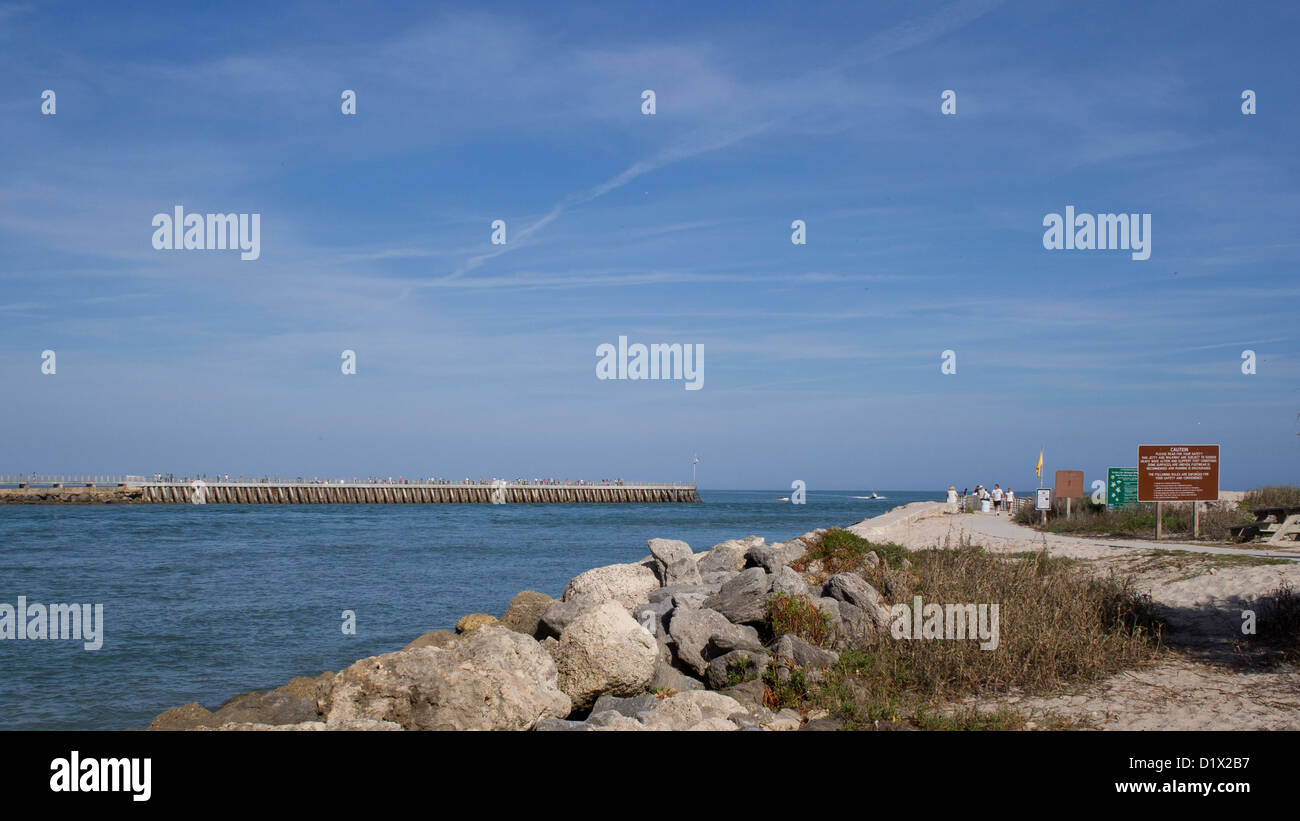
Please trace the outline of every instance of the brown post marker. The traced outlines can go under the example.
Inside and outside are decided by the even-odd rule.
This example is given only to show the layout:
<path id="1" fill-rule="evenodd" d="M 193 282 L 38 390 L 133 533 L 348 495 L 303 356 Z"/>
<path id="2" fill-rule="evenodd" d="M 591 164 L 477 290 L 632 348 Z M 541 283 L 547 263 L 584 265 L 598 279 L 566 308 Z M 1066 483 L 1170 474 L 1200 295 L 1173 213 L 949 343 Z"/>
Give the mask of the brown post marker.
<path id="1" fill-rule="evenodd" d="M 1162 531 L 1162 517 L 1161 502 L 1155 502 L 1156 526 L 1156 533 L 1155 538 L 1157 542 L 1161 539 Z"/>
<path id="2" fill-rule="evenodd" d="M 1195 501 L 1193 503 L 1194 537 L 1196 539 L 1200 539 L 1200 520 L 1199 509 L 1200 503 Z"/>

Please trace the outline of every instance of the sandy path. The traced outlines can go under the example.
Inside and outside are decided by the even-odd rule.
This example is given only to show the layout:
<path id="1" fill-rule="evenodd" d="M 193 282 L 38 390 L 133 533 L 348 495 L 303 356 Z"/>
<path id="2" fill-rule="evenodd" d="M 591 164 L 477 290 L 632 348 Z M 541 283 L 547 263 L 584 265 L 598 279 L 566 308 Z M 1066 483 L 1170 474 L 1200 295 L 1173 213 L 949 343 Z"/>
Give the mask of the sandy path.
<path id="1" fill-rule="evenodd" d="M 1263 670 L 1235 671 L 1175 656 L 1151 668 L 1126 672 L 1068 694 L 1048 698 L 1008 696 L 965 701 L 962 706 L 975 706 L 984 711 L 1008 706 L 1032 717 L 1049 711 L 1076 720 L 1085 719 L 1098 729 L 1137 730 L 1300 730 L 1300 672 L 1293 666 Z"/>
<path id="2" fill-rule="evenodd" d="M 903 506 L 881 516 L 865 520 L 849 529 L 867 538 L 886 539 L 912 549 L 957 544 L 965 537 L 989 550 L 1001 552 L 1017 552 L 1047 548 L 1052 555 L 1091 559 L 1111 557 L 1132 550 L 1148 551 L 1155 548 L 1212 554 L 1300 559 L 1300 549 L 1277 549 L 1241 548 L 1162 541 L 1158 544 L 1149 541 L 1081 537 L 1039 532 L 1014 522 L 1006 515 L 970 513 L 948 515 L 941 503 L 923 502 Z"/>
<path id="3" fill-rule="evenodd" d="M 1240 636 L 1244 610 L 1253 609 L 1256 600 L 1287 583 L 1300 591 L 1300 560 L 1284 565 L 1242 566 L 1228 560 L 1234 556 L 1300 559 L 1300 551 L 1244 550 L 1207 545 L 1086 538 L 1041 533 L 993 514 L 946 514 L 941 503 L 915 503 L 848 528 L 870 540 L 895 542 L 911 549 L 957 546 L 966 540 L 997 553 L 1048 549 L 1049 554 L 1087 561 L 1094 572 L 1131 576 L 1141 591 L 1148 593 L 1170 623 L 1169 656 L 1153 667 L 1120 674 L 1066 695 L 1028 698 L 1010 694 L 970 701 L 984 708 L 1008 706 L 1037 713 L 1050 710 L 1066 717 L 1085 718 L 1104 729 L 1300 729 L 1300 667 L 1288 665 L 1261 668 L 1246 666 L 1233 649 Z M 1187 551 L 1189 555 L 1156 555 L 1157 548 L 1163 551 Z"/>

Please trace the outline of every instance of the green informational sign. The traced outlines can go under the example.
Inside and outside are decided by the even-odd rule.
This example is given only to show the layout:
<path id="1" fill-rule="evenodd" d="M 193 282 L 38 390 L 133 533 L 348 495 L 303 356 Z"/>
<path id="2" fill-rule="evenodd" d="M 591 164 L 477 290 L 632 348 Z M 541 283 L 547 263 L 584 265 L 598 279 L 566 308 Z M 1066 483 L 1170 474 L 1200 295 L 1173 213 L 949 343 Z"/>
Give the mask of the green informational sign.
<path id="1" fill-rule="evenodd" d="M 1138 504 L 1138 467 L 1109 467 L 1107 475 L 1107 507 L 1112 510 Z"/>

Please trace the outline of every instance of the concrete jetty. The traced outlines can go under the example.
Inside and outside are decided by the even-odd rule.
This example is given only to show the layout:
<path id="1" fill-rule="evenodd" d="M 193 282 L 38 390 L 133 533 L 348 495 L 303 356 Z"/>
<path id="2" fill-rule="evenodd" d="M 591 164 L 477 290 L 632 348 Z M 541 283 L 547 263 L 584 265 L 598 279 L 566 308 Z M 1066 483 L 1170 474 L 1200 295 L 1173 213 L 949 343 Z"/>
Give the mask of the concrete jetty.
<path id="1" fill-rule="evenodd" d="M 595 504 L 688 503 L 701 501 L 694 483 L 583 483 L 475 482 L 293 481 L 275 479 L 230 481 L 186 480 L 151 480 L 138 477 L 0 477 L 0 484 L 11 485 L 0 489 L 0 504 L 511 504 Z"/>

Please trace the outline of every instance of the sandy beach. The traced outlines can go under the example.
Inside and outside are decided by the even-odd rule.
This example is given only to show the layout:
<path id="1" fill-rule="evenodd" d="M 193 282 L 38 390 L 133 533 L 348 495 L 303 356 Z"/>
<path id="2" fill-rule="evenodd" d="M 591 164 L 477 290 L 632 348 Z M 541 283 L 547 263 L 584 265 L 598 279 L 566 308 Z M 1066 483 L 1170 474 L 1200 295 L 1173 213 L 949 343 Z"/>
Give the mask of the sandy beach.
<path id="1" fill-rule="evenodd" d="M 1006 706 L 1035 712 L 1051 710 L 1062 716 L 1087 720 L 1097 728 L 1128 730 L 1197 730 L 1300 729 L 1300 670 L 1294 665 L 1258 665 L 1238 649 L 1243 610 L 1284 583 L 1300 588 L 1300 551 L 1188 544 L 1078 537 L 1041 533 L 996 514 L 948 514 L 942 504 L 921 502 L 907 505 L 848 528 L 853 532 L 875 542 L 894 542 L 910 549 L 955 546 L 967 540 L 992 552 L 1016 553 L 1046 549 L 1050 555 L 1080 560 L 1097 573 L 1132 577 L 1140 590 L 1150 595 L 1170 624 L 1165 659 L 1146 669 L 1131 671 L 1053 698 L 1026 698 L 1014 693 L 965 702 L 986 710 Z M 1293 563 L 1243 566 L 1230 561 L 1233 556 L 1291 558 Z"/>

